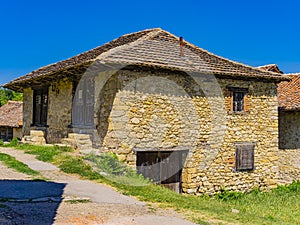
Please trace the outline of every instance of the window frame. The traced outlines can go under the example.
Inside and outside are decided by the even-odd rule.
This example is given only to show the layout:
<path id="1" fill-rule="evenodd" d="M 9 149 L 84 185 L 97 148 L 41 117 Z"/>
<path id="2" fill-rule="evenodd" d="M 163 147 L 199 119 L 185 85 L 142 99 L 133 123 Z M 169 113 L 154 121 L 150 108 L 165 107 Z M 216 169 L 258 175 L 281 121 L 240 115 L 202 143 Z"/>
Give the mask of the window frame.
<path id="1" fill-rule="evenodd" d="M 246 108 L 247 103 L 246 102 L 246 98 L 249 93 L 249 88 L 244 88 L 228 86 L 227 85 L 227 89 L 230 93 L 230 112 L 237 113 L 243 113 L 249 111 Z M 236 95 L 241 95 L 239 96 Z"/>

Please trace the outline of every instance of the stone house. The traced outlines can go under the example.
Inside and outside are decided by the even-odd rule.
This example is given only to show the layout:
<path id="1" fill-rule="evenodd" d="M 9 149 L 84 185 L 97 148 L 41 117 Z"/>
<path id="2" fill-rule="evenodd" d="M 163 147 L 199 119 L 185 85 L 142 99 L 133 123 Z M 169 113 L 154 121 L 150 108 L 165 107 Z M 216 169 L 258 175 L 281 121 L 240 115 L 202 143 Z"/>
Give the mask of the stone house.
<path id="1" fill-rule="evenodd" d="M 277 72 L 267 71 L 261 68 L 255 68 L 220 57 L 187 42 L 164 30 L 157 28 L 124 35 L 106 44 L 63 61 L 40 68 L 5 85 L 8 89 L 24 92 L 23 128 L 25 141 L 39 143 L 70 143 L 80 148 L 92 148 L 116 153 L 120 159 L 137 168 L 139 172 L 157 182 L 179 192 L 212 194 L 223 188 L 230 190 L 247 191 L 255 187 L 265 189 L 273 187 L 283 181 L 280 169 L 280 153 L 278 147 L 278 116 L 277 83 L 290 79 Z"/>
<path id="2" fill-rule="evenodd" d="M 21 139 L 22 137 L 22 131 L 23 111 L 23 104 L 22 102 L 14 101 L 8 101 L 7 104 L 3 105 L 0 109 L 0 139 L 4 141 L 9 141 L 15 138 Z"/>

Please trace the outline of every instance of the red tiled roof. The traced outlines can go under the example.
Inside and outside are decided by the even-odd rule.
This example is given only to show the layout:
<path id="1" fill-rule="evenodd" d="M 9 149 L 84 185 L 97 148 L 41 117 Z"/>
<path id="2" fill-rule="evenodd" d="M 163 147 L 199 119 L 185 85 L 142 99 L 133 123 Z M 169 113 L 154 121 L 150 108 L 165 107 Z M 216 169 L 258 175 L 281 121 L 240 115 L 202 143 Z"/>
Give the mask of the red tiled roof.
<path id="1" fill-rule="evenodd" d="M 279 109 L 284 110 L 300 110 L 300 73 L 298 74 L 289 74 L 285 76 L 287 76 L 292 80 L 288 81 L 285 81 L 278 84 L 278 95 Z"/>
<path id="2" fill-rule="evenodd" d="M 7 101 L 9 102 L 1 107 L 0 108 L 0 126 L 11 127 L 18 127 L 22 126 L 23 114 L 23 104 L 22 102 L 14 101 Z"/>
<path id="3" fill-rule="evenodd" d="M 166 69 L 214 74 L 235 77 L 259 78 L 268 79 L 272 79 L 280 81 L 286 79 L 280 74 L 256 68 L 232 61 L 215 55 L 205 50 L 191 44 L 185 41 L 183 42 L 184 56 L 182 58 L 178 37 L 170 33 L 159 28 L 156 28 L 129 34 L 122 36 L 108 43 L 96 48 L 63 61 L 43 67 L 17 79 L 3 86 L 15 90 L 21 90 L 25 83 L 29 83 L 38 78 L 54 76 L 61 71 L 77 66 L 97 61 L 106 64 L 136 65 L 139 66 L 152 66 Z"/>

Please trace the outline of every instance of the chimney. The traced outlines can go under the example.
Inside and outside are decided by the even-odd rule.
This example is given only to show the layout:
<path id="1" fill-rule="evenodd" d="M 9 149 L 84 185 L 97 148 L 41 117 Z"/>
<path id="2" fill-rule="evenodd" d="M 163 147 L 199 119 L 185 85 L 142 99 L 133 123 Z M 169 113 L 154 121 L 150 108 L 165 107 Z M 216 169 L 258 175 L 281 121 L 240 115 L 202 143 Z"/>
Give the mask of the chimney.
<path id="1" fill-rule="evenodd" d="M 181 37 L 179 38 L 180 48 L 180 56 L 183 57 L 184 57 L 184 46 L 183 37 Z"/>

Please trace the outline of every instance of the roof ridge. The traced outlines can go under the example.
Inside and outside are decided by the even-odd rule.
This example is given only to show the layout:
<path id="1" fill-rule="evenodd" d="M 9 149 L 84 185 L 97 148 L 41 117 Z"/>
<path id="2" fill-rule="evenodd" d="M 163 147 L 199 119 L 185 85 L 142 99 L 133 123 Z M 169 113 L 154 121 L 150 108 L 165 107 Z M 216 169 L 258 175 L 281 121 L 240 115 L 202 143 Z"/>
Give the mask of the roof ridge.
<path id="1" fill-rule="evenodd" d="M 149 29 L 146 31 L 151 31 L 150 32 L 146 34 L 134 41 L 130 42 L 126 44 L 121 45 L 108 50 L 109 51 L 104 52 L 95 58 L 93 61 L 100 60 L 100 61 L 105 60 L 105 58 L 109 56 L 109 55 L 114 53 L 118 51 L 128 47 L 130 46 L 134 46 L 140 43 L 145 40 L 152 40 L 150 39 L 158 34 L 162 31 L 164 31 L 160 28 L 155 28 L 153 29 Z M 133 34 L 132 32 L 131 34 L 127 34 L 129 35 Z M 145 31 L 147 30 L 143 30 Z M 108 43 L 110 43 L 109 41 Z"/>
<path id="2" fill-rule="evenodd" d="M 255 67 L 257 68 L 270 66 L 278 66 L 278 65 L 274 63 L 270 63 L 272 64 L 268 64 Z"/>
<path id="3" fill-rule="evenodd" d="M 244 67 L 252 69 L 256 71 L 264 72 L 266 75 L 270 75 L 270 72 L 273 75 L 279 76 L 283 75 L 281 74 L 270 71 L 262 70 L 253 66 L 248 65 L 240 62 L 234 61 L 229 59 L 215 54 L 209 51 L 195 45 L 189 42 L 184 41 L 184 43 L 185 43 L 190 46 L 196 49 L 200 50 L 205 53 L 211 56 L 215 57 L 219 59 L 224 60 L 235 65 Z"/>
<path id="4" fill-rule="evenodd" d="M 296 73 L 286 73 L 282 75 L 291 76 L 295 76 L 300 75 L 300 72 Z"/>
<path id="5" fill-rule="evenodd" d="M 143 32 L 148 32 L 146 31 L 152 32 L 154 30 L 159 30 L 157 29 L 163 30 L 160 28 L 152 28 L 148 29 L 142 30 L 127 34 L 122 35 L 110 41 L 106 42 L 103 44 L 95 47 L 89 50 L 82 52 L 78 54 L 57 62 L 44 66 L 41 67 L 33 71 L 36 71 L 49 66 L 54 65 L 62 61 L 66 61 L 73 58 L 80 56 L 84 54 L 92 51 L 96 49 L 100 48 L 105 45 L 115 41 L 123 37 L 126 37 Z M 141 37 L 141 38 L 145 36 L 146 34 L 145 35 Z M 103 54 L 102 52 L 101 56 Z M 138 40 L 140 39 L 139 37 Z M 94 60 L 89 60 L 92 61 Z"/>
<path id="6" fill-rule="evenodd" d="M 201 51 L 209 55 L 228 62 L 232 63 L 236 65 L 245 67 L 260 71 L 260 72 L 263 71 L 266 75 L 271 73 L 273 75 L 281 76 L 282 74 L 277 73 L 270 71 L 262 70 L 256 67 L 245 64 L 240 62 L 234 61 L 229 59 L 215 54 L 207 50 L 195 45 L 188 41 L 187 41 L 183 38 L 184 45 L 190 46 L 190 47 Z M 173 34 L 168 31 L 161 29 L 161 31 L 178 40 L 179 42 L 179 37 L 174 34 Z M 269 65 L 274 65 L 278 66 L 275 64 L 271 64 Z"/>

